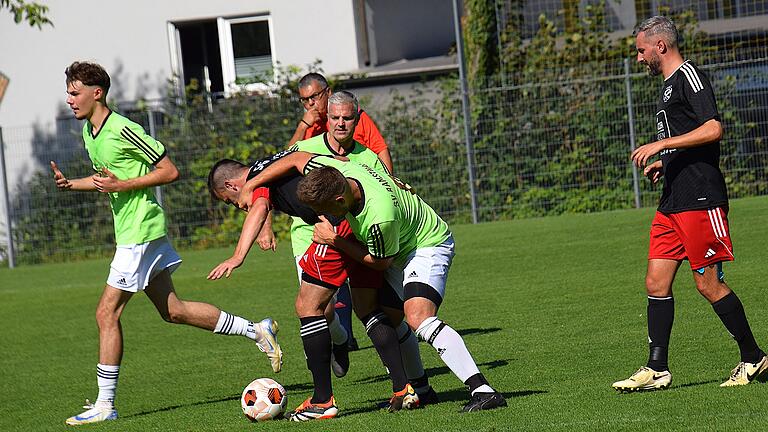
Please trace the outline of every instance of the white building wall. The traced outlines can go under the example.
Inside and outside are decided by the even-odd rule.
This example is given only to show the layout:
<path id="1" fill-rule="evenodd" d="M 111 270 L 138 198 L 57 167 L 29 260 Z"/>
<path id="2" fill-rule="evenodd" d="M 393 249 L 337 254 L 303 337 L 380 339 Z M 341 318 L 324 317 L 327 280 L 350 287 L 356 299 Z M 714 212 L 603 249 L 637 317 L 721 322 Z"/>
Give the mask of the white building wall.
<path id="1" fill-rule="evenodd" d="M 326 0 L 319 2 L 308 0 L 132 0 L 128 2 L 84 0 L 51 0 L 44 3 L 50 7 L 49 16 L 56 27 L 33 28 L 25 24 L 15 24 L 7 10 L 0 11 L 0 60 L 0 70 L 12 81 L 0 106 L 0 126 L 7 128 L 51 123 L 65 99 L 64 70 L 73 60 L 90 60 L 103 64 L 113 78 L 113 86 L 110 95 L 112 99 L 129 100 L 139 97 L 156 98 L 171 74 L 170 51 L 167 33 L 167 22 L 268 13 L 272 19 L 275 51 L 273 55 L 281 64 L 303 66 L 321 58 L 324 72 L 331 74 L 357 69 L 358 63 L 352 0 Z"/>

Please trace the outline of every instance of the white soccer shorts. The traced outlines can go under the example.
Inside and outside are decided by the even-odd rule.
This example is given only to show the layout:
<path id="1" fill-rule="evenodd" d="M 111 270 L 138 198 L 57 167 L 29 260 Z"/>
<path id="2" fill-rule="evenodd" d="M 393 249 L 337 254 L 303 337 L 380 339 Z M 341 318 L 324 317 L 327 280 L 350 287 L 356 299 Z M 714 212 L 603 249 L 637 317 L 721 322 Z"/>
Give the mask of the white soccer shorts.
<path id="1" fill-rule="evenodd" d="M 419 282 L 430 286 L 444 299 L 445 290 L 448 274 L 455 252 L 455 244 L 451 234 L 443 243 L 433 247 L 419 248 L 409 255 L 403 269 L 393 264 L 386 272 L 384 276 L 397 293 L 400 298 L 404 300 L 404 285 L 413 282 Z"/>
<path id="2" fill-rule="evenodd" d="M 108 285 L 127 292 L 137 292 L 146 288 L 150 281 L 165 269 L 169 269 L 171 273 L 181 264 L 181 259 L 165 236 L 142 244 L 117 246 L 114 258 L 110 266 L 110 271 L 107 281 Z"/>

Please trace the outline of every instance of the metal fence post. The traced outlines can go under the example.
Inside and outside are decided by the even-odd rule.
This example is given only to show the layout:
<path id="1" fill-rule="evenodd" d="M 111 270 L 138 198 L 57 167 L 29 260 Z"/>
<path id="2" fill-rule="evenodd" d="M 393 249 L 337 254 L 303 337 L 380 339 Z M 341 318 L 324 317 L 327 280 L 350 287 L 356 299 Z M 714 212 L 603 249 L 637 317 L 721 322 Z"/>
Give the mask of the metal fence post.
<path id="1" fill-rule="evenodd" d="M 156 139 L 156 130 L 153 112 L 150 108 L 147 111 L 148 115 L 148 119 L 149 135 Z M 161 186 L 155 186 L 155 196 L 158 202 L 161 207 L 163 206 L 163 198 Z"/>
<path id="2" fill-rule="evenodd" d="M 13 241 L 11 219 L 11 211 L 7 178 L 7 174 L 5 160 L 5 150 L 2 129 L 0 126 L 0 179 L 2 182 L 2 188 L 3 200 L 5 211 L 5 216 L 6 232 L 8 248 L 8 258 L 9 268 L 15 268 L 15 255 Z"/>
<path id="3" fill-rule="evenodd" d="M 468 178 L 471 202 L 472 220 L 474 225 L 478 222 L 477 205 L 477 200 L 475 186 L 475 178 L 474 155 L 473 145 L 471 133 L 471 119 L 470 115 L 468 89 L 464 64 L 463 38 L 460 23 L 459 0 L 453 0 L 454 23 L 456 39 L 458 63 L 461 86 L 463 115 L 468 169 Z"/>
<path id="4" fill-rule="evenodd" d="M 634 126 L 634 117 L 633 102 L 631 90 L 631 82 L 629 58 L 624 58 L 625 87 L 627 101 L 628 123 L 630 137 L 630 150 L 634 151 L 636 147 L 636 142 Z M 637 167 L 632 163 L 633 184 L 635 203 L 635 208 L 640 208 L 641 204 L 639 182 L 639 177 Z"/>

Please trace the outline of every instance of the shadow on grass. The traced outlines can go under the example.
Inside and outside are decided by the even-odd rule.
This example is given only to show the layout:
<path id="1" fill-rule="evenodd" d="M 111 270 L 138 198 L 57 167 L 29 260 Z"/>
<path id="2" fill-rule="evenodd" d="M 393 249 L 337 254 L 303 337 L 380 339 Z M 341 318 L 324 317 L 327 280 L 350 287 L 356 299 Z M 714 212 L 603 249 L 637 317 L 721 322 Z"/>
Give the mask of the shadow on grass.
<path id="1" fill-rule="evenodd" d="M 694 382 L 671 386 L 668 390 L 673 390 L 681 388 L 698 386 L 716 383 L 722 382 L 719 380 L 708 380 L 704 381 Z"/>
<path id="2" fill-rule="evenodd" d="M 356 380 L 355 383 L 369 384 L 384 381 L 389 381 L 389 376 L 382 374 Z M 440 375 L 452 373 L 447 366 L 443 366 L 439 367 L 434 367 L 425 369 L 427 375 L 431 378 Z M 478 364 L 478 367 L 482 368 L 493 369 L 507 365 L 511 359 L 507 360 L 496 360 Z"/>
<path id="3" fill-rule="evenodd" d="M 229 401 L 234 400 L 239 400 L 242 395 L 238 394 L 237 395 L 215 399 L 183 404 L 169 406 L 127 415 L 120 417 L 125 418 L 138 417 L 163 412 L 172 411 L 181 408 L 186 408 Z"/>
<path id="4" fill-rule="evenodd" d="M 240 394 L 236 394 L 236 395 L 214 399 L 183 404 L 169 406 L 127 415 L 121 417 L 126 418 L 143 416 L 157 413 L 170 411 L 182 408 L 186 408 L 229 401 L 235 400 L 239 400 L 241 396 Z M 314 388 L 312 383 L 299 383 L 285 386 L 286 391 L 289 392 L 297 391 L 298 392 L 309 391 Z"/>
<path id="5" fill-rule="evenodd" d="M 457 330 L 458 333 L 462 336 L 472 335 L 477 334 L 485 334 L 494 333 L 502 330 L 501 328 L 495 327 L 489 328 L 472 328 Z"/>
<path id="6" fill-rule="evenodd" d="M 460 402 L 462 405 L 469 400 L 469 393 L 465 388 L 454 389 L 438 393 L 439 402 L 437 404 Z M 346 409 L 339 415 L 343 416 L 381 411 L 383 410 L 377 405 L 385 401 L 380 400 L 368 400 L 366 406 L 352 409 Z M 511 392 L 501 392 L 507 400 L 508 399 L 548 393 L 546 391 L 540 390 L 520 390 Z M 428 405 L 425 409 L 429 409 Z"/>

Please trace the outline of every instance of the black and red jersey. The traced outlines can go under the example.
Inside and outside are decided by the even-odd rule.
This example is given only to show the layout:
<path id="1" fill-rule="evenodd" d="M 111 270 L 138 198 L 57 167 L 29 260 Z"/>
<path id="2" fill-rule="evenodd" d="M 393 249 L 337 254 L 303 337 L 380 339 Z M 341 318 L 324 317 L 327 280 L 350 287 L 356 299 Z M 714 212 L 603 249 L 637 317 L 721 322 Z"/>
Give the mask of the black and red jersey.
<path id="1" fill-rule="evenodd" d="M 664 172 L 664 186 L 658 210 L 665 213 L 674 213 L 689 210 L 704 209 L 727 205 L 728 199 L 725 181 L 719 167 L 720 141 L 701 146 L 687 149 L 673 149 L 663 150 L 660 154 Z M 657 140 L 686 134 L 712 119 L 720 120 L 714 93 L 708 77 L 690 61 L 686 61 L 665 80 L 659 100 L 656 117 Z"/>
<path id="2" fill-rule="evenodd" d="M 269 192 L 267 197 L 269 200 L 272 208 L 286 214 L 299 217 L 307 224 L 313 225 L 319 222 L 318 214 L 308 206 L 302 203 L 298 198 L 296 193 L 298 182 L 304 177 L 298 172 L 296 172 L 278 179 L 267 186 Z M 249 169 L 247 180 L 251 179 L 260 173 L 274 162 L 291 153 L 293 150 L 285 150 L 270 156 L 259 160 L 253 163 Z M 338 225 L 343 219 L 330 216 L 326 216 L 329 221 L 334 225 Z M 257 194 L 258 189 L 253 193 L 260 196 L 266 196 L 263 194 Z"/>

